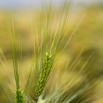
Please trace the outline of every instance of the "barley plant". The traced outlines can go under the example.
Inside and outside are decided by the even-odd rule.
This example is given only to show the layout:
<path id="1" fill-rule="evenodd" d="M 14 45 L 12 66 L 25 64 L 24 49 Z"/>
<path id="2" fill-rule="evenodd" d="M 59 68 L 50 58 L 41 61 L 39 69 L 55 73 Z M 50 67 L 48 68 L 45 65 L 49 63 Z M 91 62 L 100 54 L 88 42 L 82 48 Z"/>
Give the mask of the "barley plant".
<path id="1" fill-rule="evenodd" d="M 84 57 L 83 52 L 84 54 L 84 49 L 79 50 L 79 51 L 74 57 L 70 58 L 71 57 L 68 51 L 66 51 L 69 46 L 68 46 L 70 41 L 73 36 L 74 38 L 79 27 L 84 20 L 84 19 L 87 14 L 84 10 L 82 14 L 72 31 L 71 33 L 70 29 L 71 25 L 69 18 L 71 13 L 71 9 L 73 5 L 73 0 L 70 1 L 66 0 L 65 1 L 63 5 L 60 9 L 58 12 L 58 10 L 50 1 L 48 5 L 47 5 L 42 1 L 40 10 L 31 10 L 31 34 L 28 35 L 29 39 L 31 36 L 31 42 L 32 51 L 31 53 L 32 57 L 30 66 L 32 67 L 28 68 L 28 66 L 23 69 L 20 65 L 20 64 L 22 60 L 25 62 L 25 59 L 22 59 L 23 57 L 23 43 L 21 37 L 16 32 L 14 19 L 10 20 L 7 21 L 7 25 L 8 37 L 10 41 L 12 49 L 12 61 L 8 61 L 6 59 L 2 51 L 0 51 L 0 71 L 2 71 L 0 74 L 0 87 L 4 97 L 2 98 L 5 98 L 3 102 L 0 101 L 0 103 L 103 103 L 103 102 L 97 102 L 102 98 L 103 94 L 103 90 L 95 90 L 96 86 L 100 83 L 101 79 L 102 78 L 96 79 L 89 67 L 94 63 L 94 58 L 95 54 L 96 53 L 92 52 L 84 59 L 83 60 Z M 13 68 L 12 65 L 8 65 L 8 62 L 12 62 L 13 64 Z M 6 72 L 4 74 L 5 76 L 2 75 L 2 72 Z M 26 62 L 22 65 L 26 66 Z M 17 52 L 19 49 L 19 53 Z M 0 92 L 0 96 L 2 95 Z M 85 47 L 85 45 L 82 46 Z M 5 79 L 8 78 L 8 80 Z M 64 55 L 67 54 L 66 56 Z M 22 58 L 20 59 L 17 58 Z"/>

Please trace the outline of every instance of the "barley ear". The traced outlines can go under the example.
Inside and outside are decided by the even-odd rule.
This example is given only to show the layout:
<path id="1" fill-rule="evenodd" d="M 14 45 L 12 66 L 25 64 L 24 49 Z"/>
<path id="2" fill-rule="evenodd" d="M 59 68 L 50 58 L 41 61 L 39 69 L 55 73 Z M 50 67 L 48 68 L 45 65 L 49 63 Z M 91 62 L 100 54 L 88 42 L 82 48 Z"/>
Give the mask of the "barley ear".
<path id="1" fill-rule="evenodd" d="M 24 103 L 23 98 L 23 91 L 20 89 L 16 89 L 15 92 L 16 103 Z"/>
<path id="2" fill-rule="evenodd" d="M 45 86 L 47 78 L 48 78 L 51 68 L 51 59 L 52 55 L 51 57 L 46 51 L 46 53 L 45 57 L 43 61 L 42 70 L 40 74 L 38 82 L 36 88 L 36 94 L 38 98 L 41 94 Z"/>

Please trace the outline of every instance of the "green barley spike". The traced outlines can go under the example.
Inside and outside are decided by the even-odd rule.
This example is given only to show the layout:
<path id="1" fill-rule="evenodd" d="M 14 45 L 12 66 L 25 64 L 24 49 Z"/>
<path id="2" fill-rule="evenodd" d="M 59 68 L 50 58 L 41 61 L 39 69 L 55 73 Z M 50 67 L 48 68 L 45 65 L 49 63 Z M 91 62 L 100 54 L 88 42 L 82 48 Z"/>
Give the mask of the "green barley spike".
<path id="1" fill-rule="evenodd" d="M 43 61 L 42 70 L 40 75 L 39 80 L 36 87 L 36 94 L 38 98 L 41 94 L 43 90 L 48 76 L 51 68 L 51 57 L 47 52 Z"/>
<path id="2" fill-rule="evenodd" d="M 15 93 L 16 103 L 24 103 L 23 98 L 23 91 L 20 89 L 16 89 Z"/>

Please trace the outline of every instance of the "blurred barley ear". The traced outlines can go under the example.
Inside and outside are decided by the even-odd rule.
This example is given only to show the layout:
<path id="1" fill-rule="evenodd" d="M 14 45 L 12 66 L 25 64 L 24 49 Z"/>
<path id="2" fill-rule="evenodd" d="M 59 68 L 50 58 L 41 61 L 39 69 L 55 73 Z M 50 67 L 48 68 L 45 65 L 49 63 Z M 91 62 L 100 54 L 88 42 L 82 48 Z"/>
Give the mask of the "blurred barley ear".
<path id="1" fill-rule="evenodd" d="M 38 82 L 36 88 L 36 95 L 38 98 L 41 94 L 44 88 L 48 77 L 51 69 L 51 59 L 52 55 L 51 57 L 46 51 L 46 53 L 45 57 L 43 61 L 42 70 L 40 74 Z"/>
<path id="2" fill-rule="evenodd" d="M 23 99 L 23 91 L 20 89 L 16 89 L 15 93 L 16 103 L 23 103 L 24 102 Z"/>
<path id="3" fill-rule="evenodd" d="M 9 35 L 11 42 L 12 49 L 13 59 L 13 64 L 14 74 L 16 85 L 15 98 L 16 103 L 23 103 L 23 92 L 20 88 L 20 83 L 19 79 L 20 75 L 19 73 L 17 60 L 16 47 L 16 40 L 15 33 L 13 20 L 12 19 L 11 26 L 9 22 L 8 29 Z"/>

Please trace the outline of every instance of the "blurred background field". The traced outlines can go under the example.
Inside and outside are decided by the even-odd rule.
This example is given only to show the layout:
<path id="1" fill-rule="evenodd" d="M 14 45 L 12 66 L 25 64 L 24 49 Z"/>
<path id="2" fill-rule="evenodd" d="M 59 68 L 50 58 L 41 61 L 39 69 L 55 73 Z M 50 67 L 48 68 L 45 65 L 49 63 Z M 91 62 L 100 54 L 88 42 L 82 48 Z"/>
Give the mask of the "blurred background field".
<path id="1" fill-rule="evenodd" d="M 90 61 L 87 66 L 88 70 L 85 70 L 88 75 L 87 76 L 87 81 L 92 82 L 101 79 L 101 80 L 95 87 L 93 92 L 99 91 L 103 90 L 103 4 L 94 4 L 90 6 L 86 6 L 81 4 L 81 6 L 77 6 L 76 8 L 72 8 L 70 13 L 70 17 L 66 27 L 65 31 L 68 31 L 68 36 L 66 37 L 69 37 L 72 32 L 80 19 L 86 10 L 86 14 L 79 27 L 75 34 L 66 48 L 63 54 L 56 67 L 57 71 L 60 70 L 57 68 L 61 68 L 61 73 L 62 71 L 68 60 L 70 65 L 75 59 L 75 58 L 79 52 L 83 49 L 83 51 L 81 55 L 81 61 L 78 66 L 77 64 L 76 70 L 78 71 L 82 64 L 87 60 L 90 55 L 92 55 L 92 59 Z M 1 57 L 0 62 L 0 76 L 2 73 L 2 75 L 6 80 L 12 89 L 13 90 L 15 90 L 14 82 L 13 84 L 8 78 L 10 78 L 10 75 L 8 74 L 7 67 L 11 68 L 10 72 L 12 77 L 13 76 L 12 57 L 12 51 L 9 37 L 8 32 L 8 23 L 13 20 L 15 29 L 17 50 L 17 57 L 19 65 L 19 68 L 22 69 L 23 73 L 22 75 L 23 83 L 21 83 L 21 87 L 23 88 L 23 84 L 26 82 L 25 79 L 28 75 L 28 71 L 30 70 L 31 60 L 32 62 L 33 46 L 33 33 L 37 35 L 37 31 L 41 33 L 41 29 L 39 29 L 36 31 L 34 23 L 36 23 L 38 27 L 39 22 L 40 23 L 40 11 L 32 8 L 31 10 L 26 9 L 20 10 L 22 9 L 11 11 L 13 10 L 0 9 L 0 50 L 4 55 L 6 59 L 6 64 L 2 56 L 0 56 Z M 56 12 L 56 16 L 55 18 L 54 8 L 51 14 L 51 21 L 54 24 L 50 26 L 53 28 L 53 33 L 55 33 L 58 26 L 58 19 L 61 13 L 60 7 Z M 0 103 L 7 103 L 5 95 L 3 91 L 2 87 L 0 87 Z M 65 39 L 60 47 L 62 47 L 58 50 L 61 52 L 64 45 L 67 40 Z M 45 26 L 45 15 L 47 11 L 45 12 L 44 13 L 44 17 L 41 19 Z M 103 99 L 99 99 L 96 103 L 103 103 Z M 63 16 L 65 16 L 67 12 L 64 12 Z M 22 59 L 21 56 L 21 50 L 22 52 Z M 43 26 L 39 27 L 37 28 L 40 28 Z M 75 71 L 74 74 L 75 76 Z"/>

